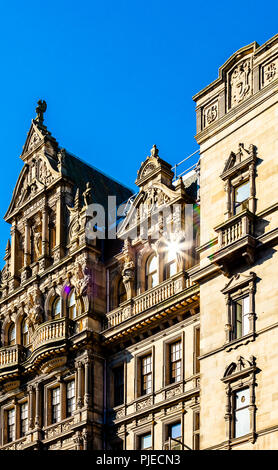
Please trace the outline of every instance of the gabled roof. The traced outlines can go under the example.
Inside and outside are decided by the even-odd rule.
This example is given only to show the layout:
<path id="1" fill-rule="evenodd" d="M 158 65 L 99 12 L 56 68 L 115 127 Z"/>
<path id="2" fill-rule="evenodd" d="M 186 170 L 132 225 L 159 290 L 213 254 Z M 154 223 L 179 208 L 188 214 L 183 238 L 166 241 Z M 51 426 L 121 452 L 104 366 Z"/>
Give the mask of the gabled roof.
<path id="1" fill-rule="evenodd" d="M 117 196 L 117 204 L 120 204 L 126 201 L 132 196 L 133 192 L 132 190 L 108 176 L 99 170 L 85 162 L 69 152 L 66 152 L 64 167 L 67 177 L 74 183 L 75 187 L 80 189 L 80 194 L 85 191 L 87 182 L 91 182 L 93 202 L 103 205 L 103 207 L 107 208 L 107 196 Z"/>

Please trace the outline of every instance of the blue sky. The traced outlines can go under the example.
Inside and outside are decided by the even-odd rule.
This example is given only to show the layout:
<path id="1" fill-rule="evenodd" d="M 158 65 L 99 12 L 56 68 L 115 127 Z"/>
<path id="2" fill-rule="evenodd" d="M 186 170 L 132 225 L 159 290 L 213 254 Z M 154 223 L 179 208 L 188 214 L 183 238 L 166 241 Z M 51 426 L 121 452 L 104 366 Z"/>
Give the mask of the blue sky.
<path id="1" fill-rule="evenodd" d="M 0 224 L 0 258 L 3 257 L 10 228 L 2 219 L 8 207 L 17 178 L 23 164 L 19 157 L 39 98 L 47 101 L 46 124 L 60 145 L 132 188 L 139 168 L 154 143 L 159 147 L 161 157 L 174 164 L 198 148 L 195 139 L 195 114 L 192 96 L 218 76 L 218 68 L 238 49 L 254 41 L 261 44 L 277 33 L 278 1 L 229 2 L 211 1 L 188 2 L 184 0 L 137 0 L 33 1 L 24 2 L 16 0 L 12 2 L 1 2 L 0 41 L 2 72 L 0 76 L 1 111 L 0 118 L 1 145 Z"/>

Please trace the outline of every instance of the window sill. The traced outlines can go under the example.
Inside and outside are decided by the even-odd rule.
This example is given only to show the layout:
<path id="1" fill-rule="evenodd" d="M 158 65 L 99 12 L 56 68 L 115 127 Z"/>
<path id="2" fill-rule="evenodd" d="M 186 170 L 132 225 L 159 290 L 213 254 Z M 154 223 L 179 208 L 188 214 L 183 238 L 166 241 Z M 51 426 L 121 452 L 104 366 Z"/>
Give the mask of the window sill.
<path id="1" fill-rule="evenodd" d="M 255 332 L 252 332 L 240 338 L 236 339 L 224 344 L 224 349 L 227 351 L 225 352 L 230 352 L 230 351 L 238 348 L 239 347 L 255 340 Z"/>

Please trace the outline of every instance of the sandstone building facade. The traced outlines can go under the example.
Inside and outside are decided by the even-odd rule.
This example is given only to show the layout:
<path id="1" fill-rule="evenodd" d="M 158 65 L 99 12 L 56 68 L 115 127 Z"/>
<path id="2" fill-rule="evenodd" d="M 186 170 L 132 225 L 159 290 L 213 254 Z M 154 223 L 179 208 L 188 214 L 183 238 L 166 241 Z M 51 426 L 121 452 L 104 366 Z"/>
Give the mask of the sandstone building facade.
<path id="1" fill-rule="evenodd" d="M 275 287 L 278 234 L 278 204 L 276 200 L 278 137 L 278 35 L 261 46 L 255 42 L 237 51 L 219 70 L 219 78 L 195 96 L 197 119 L 197 141 L 200 147 L 200 160 L 193 170 L 178 178 L 169 164 L 161 158 L 155 145 L 138 171 L 136 194 L 60 147 L 44 124 L 45 102 L 40 101 L 21 155 L 24 164 L 16 185 L 5 219 L 11 226 L 11 236 L 6 248 L 5 265 L 1 273 L 0 298 L 1 343 L 0 350 L 0 449 L 124 450 L 137 449 L 278 449 L 277 375 L 278 327 L 276 312 L 278 301 Z M 103 207 L 106 215 L 102 224 L 93 222 L 97 207 Z M 117 220 L 112 217 L 112 202 L 120 209 Z"/>

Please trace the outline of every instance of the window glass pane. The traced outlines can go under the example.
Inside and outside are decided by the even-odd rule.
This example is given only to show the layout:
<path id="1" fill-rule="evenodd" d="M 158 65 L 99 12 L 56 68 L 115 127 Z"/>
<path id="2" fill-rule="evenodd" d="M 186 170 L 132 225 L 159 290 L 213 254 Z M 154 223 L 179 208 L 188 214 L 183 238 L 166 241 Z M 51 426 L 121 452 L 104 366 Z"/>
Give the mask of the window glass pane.
<path id="1" fill-rule="evenodd" d="M 152 256 L 148 261 L 146 265 L 146 288 L 149 289 L 157 285 L 158 283 L 158 279 L 157 258 L 156 256 Z"/>
<path id="2" fill-rule="evenodd" d="M 55 302 L 54 300 L 53 309 L 53 317 L 56 319 L 61 317 L 61 300 L 60 298 L 56 298 Z"/>
<path id="3" fill-rule="evenodd" d="M 9 329 L 9 343 L 10 345 L 14 345 L 15 343 L 15 326 L 16 325 L 12 324 Z"/>
<path id="4" fill-rule="evenodd" d="M 239 437 L 249 433 L 250 431 L 250 420 L 249 411 L 248 407 L 243 409 L 239 410 L 235 413 L 235 437 Z"/>
<path id="5" fill-rule="evenodd" d="M 250 192 L 250 186 L 249 182 L 247 182 L 235 188 L 235 199 L 236 203 L 241 203 L 247 199 L 249 198 Z"/>
<path id="6" fill-rule="evenodd" d="M 151 434 L 146 434 L 148 435 L 141 436 L 141 444 L 140 448 L 142 449 L 146 449 L 151 447 L 152 445 L 151 438 Z"/>
<path id="7" fill-rule="evenodd" d="M 250 397 L 250 393 L 249 389 L 245 389 L 239 391 L 235 393 L 235 412 L 234 416 L 235 422 L 235 437 L 239 437 L 249 433 L 250 431 L 250 416 L 249 411 Z"/>
<path id="8" fill-rule="evenodd" d="M 71 319 L 75 319 L 76 317 L 76 305 L 75 294 L 73 290 L 70 295 L 68 300 L 69 312 L 69 316 Z"/>
<path id="9" fill-rule="evenodd" d="M 243 389 L 245 390 L 241 390 L 235 393 L 236 402 L 235 405 L 237 410 L 244 407 L 249 406 L 250 402 L 250 393 L 249 389 Z"/>
<path id="10" fill-rule="evenodd" d="M 243 202 L 248 200 L 250 195 L 250 185 L 249 181 L 235 188 L 234 192 L 235 202 L 235 213 L 237 213 L 244 209 Z"/>
<path id="11" fill-rule="evenodd" d="M 75 382 L 73 381 L 71 381 L 67 383 L 67 416 L 71 416 L 73 412 L 75 409 Z"/>
<path id="12" fill-rule="evenodd" d="M 174 439 L 181 437 L 181 423 L 176 423 L 172 425 L 170 425 L 169 436 Z"/>
<path id="13" fill-rule="evenodd" d="M 149 261 L 149 265 L 148 272 L 151 273 L 157 270 L 157 260 L 156 256 L 153 256 L 150 262 Z"/>

